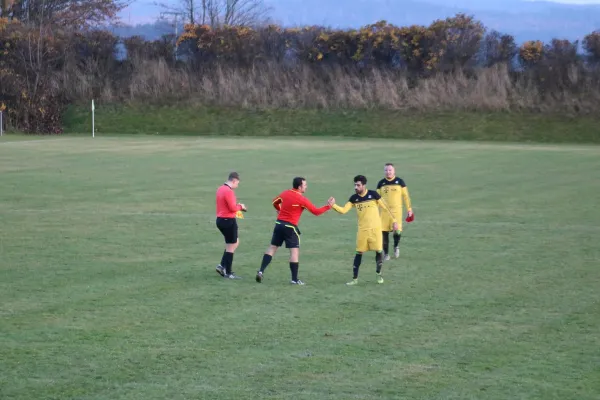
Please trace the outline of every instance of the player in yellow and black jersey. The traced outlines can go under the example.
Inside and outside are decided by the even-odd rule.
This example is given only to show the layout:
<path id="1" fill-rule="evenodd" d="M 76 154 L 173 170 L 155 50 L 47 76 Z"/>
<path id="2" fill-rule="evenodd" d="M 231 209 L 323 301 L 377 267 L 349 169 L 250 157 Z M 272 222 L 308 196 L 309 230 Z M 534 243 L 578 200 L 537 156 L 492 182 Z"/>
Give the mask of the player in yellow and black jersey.
<path id="1" fill-rule="evenodd" d="M 347 213 L 350 209 L 355 208 L 357 212 L 358 224 L 358 229 L 356 243 L 356 251 L 353 268 L 353 280 L 346 285 L 356 285 L 358 281 L 359 268 L 362 260 L 362 254 L 367 251 L 371 250 L 376 252 L 376 261 L 377 283 L 383 283 L 381 272 L 383 261 L 383 247 L 381 230 L 382 230 L 379 210 L 380 208 L 389 214 L 389 218 L 393 221 L 392 225 L 397 229 L 397 224 L 393 215 L 376 191 L 368 190 L 366 186 L 367 180 L 366 176 L 358 175 L 354 179 L 355 194 L 351 196 L 345 206 L 341 207 L 335 204 L 331 207 L 337 212 L 343 214 Z"/>
<path id="2" fill-rule="evenodd" d="M 389 233 L 393 230 L 394 248 L 394 255 L 396 259 L 400 256 L 399 246 L 402 230 L 403 207 L 405 204 L 407 211 L 407 222 L 411 222 L 414 218 L 411 201 L 407 186 L 403 179 L 396 176 L 393 163 L 386 163 L 384 169 L 385 177 L 377 184 L 377 191 L 385 202 L 395 218 L 391 219 L 386 211 L 381 213 L 381 217 L 384 257 L 386 261 L 390 259 L 389 252 Z M 398 221 L 398 229 L 393 228 L 393 221 Z"/>

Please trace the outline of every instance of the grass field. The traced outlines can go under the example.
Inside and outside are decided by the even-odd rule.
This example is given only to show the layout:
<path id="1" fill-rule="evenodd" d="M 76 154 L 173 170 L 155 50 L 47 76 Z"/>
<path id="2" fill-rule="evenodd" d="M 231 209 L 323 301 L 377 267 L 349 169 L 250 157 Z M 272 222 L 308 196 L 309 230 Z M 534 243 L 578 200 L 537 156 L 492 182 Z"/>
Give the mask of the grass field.
<path id="1" fill-rule="evenodd" d="M 0 399 L 376 399 L 598 399 L 600 395 L 600 173 L 600 147 L 395 141 L 125 137 L 22 139 L 0 138 Z M 270 238 L 275 215 L 269 201 L 297 175 L 308 177 L 308 197 L 320 206 L 331 194 L 342 204 L 353 192 L 352 177 L 359 172 L 368 176 L 371 188 L 381 176 L 385 161 L 394 161 L 411 192 L 417 221 L 405 227 L 401 258 L 384 264 L 385 285 L 376 285 L 373 254 L 364 257 L 359 287 L 344 286 L 351 276 L 356 224 L 355 213 L 303 217 L 300 277 L 308 283 L 305 287 L 290 286 L 286 249 L 278 253 L 260 285 L 252 279 Z M 214 224 L 214 192 L 232 168 L 240 172 L 243 179 L 237 194 L 250 210 L 240 224 L 241 244 L 236 254 L 234 269 L 244 280 L 224 281 L 213 271 L 224 246 Z"/>

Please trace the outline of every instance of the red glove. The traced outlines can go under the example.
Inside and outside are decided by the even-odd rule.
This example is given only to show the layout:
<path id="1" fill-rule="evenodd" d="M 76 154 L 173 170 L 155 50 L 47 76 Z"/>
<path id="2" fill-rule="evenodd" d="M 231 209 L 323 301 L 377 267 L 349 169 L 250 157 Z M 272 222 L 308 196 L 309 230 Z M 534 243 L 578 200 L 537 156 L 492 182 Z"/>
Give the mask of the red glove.
<path id="1" fill-rule="evenodd" d="M 415 213 L 411 212 L 409 214 L 408 212 L 406 219 L 404 220 L 408 223 L 413 222 L 414 220 L 414 214 Z"/>

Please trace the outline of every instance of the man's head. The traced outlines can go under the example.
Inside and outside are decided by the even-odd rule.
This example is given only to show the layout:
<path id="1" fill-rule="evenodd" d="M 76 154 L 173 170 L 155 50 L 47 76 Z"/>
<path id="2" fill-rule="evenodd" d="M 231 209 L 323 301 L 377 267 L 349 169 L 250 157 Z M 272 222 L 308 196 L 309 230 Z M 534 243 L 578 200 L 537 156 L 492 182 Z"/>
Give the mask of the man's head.
<path id="1" fill-rule="evenodd" d="M 385 177 L 389 179 L 395 177 L 395 169 L 393 164 L 391 163 L 386 163 L 384 167 L 384 169 Z"/>
<path id="2" fill-rule="evenodd" d="M 236 172 L 231 172 L 228 177 L 228 182 L 231 187 L 235 189 L 236 188 L 238 187 L 240 179 L 239 174 Z"/>
<path id="3" fill-rule="evenodd" d="M 306 191 L 307 187 L 306 179 L 302 177 L 295 177 L 293 180 L 293 189 L 297 190 L 302 193 L 304 193 Z"/>
<path id="4" fill-rule="evenodd" d="M 366 188 L 367 178 L 362 175 L 358 175 L 354 177 L 354 184 L 355 192 L 358 194 L 362 194 L 368 189 Z"/>

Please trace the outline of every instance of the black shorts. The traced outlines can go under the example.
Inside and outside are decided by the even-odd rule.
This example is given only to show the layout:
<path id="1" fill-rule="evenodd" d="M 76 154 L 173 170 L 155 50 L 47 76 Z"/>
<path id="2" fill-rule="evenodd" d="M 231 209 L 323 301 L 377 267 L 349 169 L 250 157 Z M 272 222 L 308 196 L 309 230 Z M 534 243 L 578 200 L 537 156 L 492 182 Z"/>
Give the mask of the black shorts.
<path id="1" fill-rule="evenodd" d="M 271 245 L 279 247 L 285 242 L 287 248 L 300 248 L 300 231 L 297 226 L 287 222 L 278 220 L 276 221 L 271 242 Z"/>
<path id="2" fill-rule="evenodd" d="M 229 244 L 233 244 L 237 242 L 238 238 L 238 227 L 237 223 L 236 218 L 225 218 L 217 217 L 216 222 L 217 227 L 223 235 L 225 239 L 225 243 Z"/>

